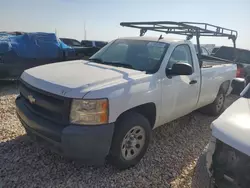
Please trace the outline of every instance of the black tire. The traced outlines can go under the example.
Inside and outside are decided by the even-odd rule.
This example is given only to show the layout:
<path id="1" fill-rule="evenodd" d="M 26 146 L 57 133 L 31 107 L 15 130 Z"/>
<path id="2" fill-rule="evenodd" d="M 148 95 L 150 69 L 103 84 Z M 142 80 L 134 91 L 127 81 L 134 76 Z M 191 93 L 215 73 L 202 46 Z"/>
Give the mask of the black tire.
<path id="1" fill-rule="evenodd" d="M 128 112 L 122 116 L 117 122 L 115 126 L 115 129 L 111 147 L 110 152 L 108 159 L 108 162 L 115 166 L 117 168 L 121 170 L 123 170 L 134 166 L 139 162 L 146 152 L 151 139 L 152 128 L 151 127 L 149 122 L 147 118 L 146 118 L 142 115 L 136 112 Z M 126 160 L 123 155 L 122 150 L 125 151 L 121 148 L 125 145 L 121 143 L 123 143 L 125 138 L 131 129 L 135 128 L 136 127 L 140 127 L 145 136 L 144 140 L 144 144 L 140 149 L 140 150 L 137 155 L 134 156 L 136 157 L 130 160 Z"/>
<path id="2" fill-rule="evenodd" d="M 224 110 L 225 94 L 222 90 L 220 90 L 217 95 L 216 98 L 213 103 L 210 104 L 204 107 L 199 110 L 200 111 L 203 113 L 214 116 L 216 116 L 220 115 L 223 110 Z M 220 103 L 220 108 L 218 108 L 218 107 Z"/>

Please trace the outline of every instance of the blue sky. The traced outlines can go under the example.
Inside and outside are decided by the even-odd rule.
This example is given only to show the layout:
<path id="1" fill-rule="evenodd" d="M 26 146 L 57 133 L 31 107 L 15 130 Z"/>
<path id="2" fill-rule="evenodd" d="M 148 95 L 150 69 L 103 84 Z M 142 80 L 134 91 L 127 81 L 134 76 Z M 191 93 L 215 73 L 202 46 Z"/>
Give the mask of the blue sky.
<path id="1" fill-rule="evenodd" d="M 0 0 L 0 20 L 1 30 L 13 31 L 14 30 L 34 32 L 37 31 L 54 32 L 56 28 L 59 37 L 68 37 L 80 40 L 84 39 L 84 22 L 86 23 L 87 35 L 87 39 L 106 40 L 111 40 L 118 37 L 138 35 L 139 31 L 134 29 L 120 27 L 119 23 L 123 21 L 162 21 L 166 20 L 177 21 L 190 21 L 205 22 L 224 27 L 238 30 L 239 34 L 237 42 L 238 47 L 250 49 L 250 1 L 248 0 L 167 0 L 39 0 Z M 219 45 L 233 45 L 228 39 L 210 38 L 201 38 L 201 43 L 209 43 Z M 146 35 L 154 35 L 158 36 L 160 33 L 149 33 Z M 173 37 L 180 38 L 178 35 Z"/>

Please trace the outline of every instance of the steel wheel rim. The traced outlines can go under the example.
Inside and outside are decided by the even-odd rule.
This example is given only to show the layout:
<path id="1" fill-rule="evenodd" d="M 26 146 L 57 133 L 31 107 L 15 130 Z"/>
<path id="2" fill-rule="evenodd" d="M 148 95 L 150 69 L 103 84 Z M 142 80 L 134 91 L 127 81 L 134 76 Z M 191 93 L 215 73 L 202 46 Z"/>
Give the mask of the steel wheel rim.
<path id="1" fill-rule="evenodd" d="M 217 105 L 216 106 L 218 112 L 221 108 L 222 108 L 224 100 L 224 97 L 222 93 L 221 96 L 220 94 L 217 100 Z"/>
<path id="2" fill-rule="evenodd" d="M 121 145 L 121 149 L 122 157 L 126 160 L 132 160 L 137 157 L 140 153 L 145 144 L 145 136 L 146 138 L 145 130 L 140 126 L 135 126 L 128 131 L 124 137 Z"/>

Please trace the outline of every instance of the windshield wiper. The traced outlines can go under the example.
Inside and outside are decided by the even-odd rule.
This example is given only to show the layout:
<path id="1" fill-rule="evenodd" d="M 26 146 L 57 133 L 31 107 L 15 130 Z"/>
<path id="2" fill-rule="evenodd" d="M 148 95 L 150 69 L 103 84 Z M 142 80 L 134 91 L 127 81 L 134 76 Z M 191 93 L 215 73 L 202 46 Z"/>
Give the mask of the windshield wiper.
<path id="1" fill-rule="evenodd" d="M 118 67 L 122 67 L 132 69 L 134 68 L 129 64 L 124 63 L 120 62 L 113 61 L 107 62 L 109 61 L 104 61 L 100 58 L 92 58 L 90 59 L 89 60 L 89 61 L 102 64 L 107 65 L 115 66 Z"/>
<path id="2" fill-rule="evenodd" d="M 103 62 L 103 64 L 110 65 L 118 67 L 129 68 L 129 69 L 133 69 L 132 65 L 120 62 L 105 62 L 107 61 Z"/>
<path id="3" fill-rule="evenodd" d="M 99 63 L 103 63 L 103 60 L 100 58 L 92 58 L 90 59 L 89 60 L 89 61 Z"/>

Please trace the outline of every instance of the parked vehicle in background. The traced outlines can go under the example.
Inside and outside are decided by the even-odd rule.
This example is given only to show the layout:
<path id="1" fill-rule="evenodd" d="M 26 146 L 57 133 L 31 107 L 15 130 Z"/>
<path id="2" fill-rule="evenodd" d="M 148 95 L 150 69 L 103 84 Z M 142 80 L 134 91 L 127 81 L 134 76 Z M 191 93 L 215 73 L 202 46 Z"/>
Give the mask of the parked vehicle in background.
<path id="1" fill-rule="evenodd" d="M 201 46 L 202 55 L 208 55 L 206 56 L 210 55 L 209 51 L 204 47 Z"/>
<path id="2" fill-rule="evenodd" d="M 235 50 L 233 47 L 223 46 L 218 49 L 215 49 L 213 53 L 213 56 L 231 61 L 235 61 L 235 62 L 237 65 L 238 66 L 237 77 L 244 78 L 250 76 L 250 50 L 236 48 Z"/>
<path id="3" fill-rule="evenodd" d="M 74 47 L 81 47 L 81 45 L 82 47 L 81 42 L 77 41 L 79 40 L 68 38 L 60 38 L 61 42 L 62 41 L 69 46 Z"/>
<path id="4" fill-rule="evenodd" d="M 208 56 L 211 54 L 209 52 L 205 47 L 201 46 L 200 45 L 201 54 L 204 55 Z M 197 45 L 193 45 L 195 46 L 195 49 L 198 55 L 198 50 Z"/>
<path id="5" fill-rule="evenodd" d="M 108 44 L 108 42 L 102 41 L 96 41 L 86 40 L 82 40 L 81 43 L 83 46 L 88 47 L 94 47 L 99 48 L 99 49 L 103 47 L 107 44 Z"/>
<path id="6" fill-rule="evenodd" d="M 16 79 L 21 75 L 23 71 L 29 68 L 50 63 L 62 61 L 75 59 L 75 51 L 70 47 L 66 45 L 57 39 L 56 35 L 52 33 L 32 33 L 12 32 L 7 33 L 3 32 L 0 35 L 0 79 Z"/>
<path id="7" fill-rule="evenodd" d="M 204 47 L 208 52 L 210 56 L 212 52 L 215 47 L 216 47 L 215 44 L 201 44 L 201 47 Z"/>
<path id="8" fill-rule="evenodd" d="M 96 51 L 89 47 L 86 47 L 81 44 L 81 42 L 77 41 L 79 40 L 68 38 L 60 38 L 60 40 L 75 50 L 77 59 L 84 59 L 94 54 Z"/>
<path id="9" fill-rule="evenodd" d="M 90 164 L 102 164 L 106 159 L 120 169 L 125 169 L 137 164 L 144 155 L 150 142 L 153 129 L 198 109 L 208 114 L 217 115 L 222 111 L 225 98 L 231 91 L 231 82 L 236 74 L 236 65 L 230 64 L 220 64 L 216 61 L 224 61 L 203 57 L 199 51 L 197 55 L 194 45 L 188 40 L 172 40 L 161 37 L 142 37 L 146 32 L 144 25 L 151 25 L 147 30 L 160 31 L 156 28 L 160 25 L 162 32 L 170 31 L 174 34 L 184 33 L 189 35 L 201 36 L 212 32 L 205 29 L 210 24 L 200 24 L 204 27 L 193 26 L 189 23 L 169 22 L 141 22 L 137 23 L 121 23 L 122 26 L 141 28 L 141 37 L 123 38 L 116 39 L 108 44 L 91 57 L 88 61 L 79 60 L 60 64 L 53 64 L 26 70 L 22 75 L 20 81 L 20 95 L 16 98 L 17 113 L 20 120 L 29 135 L 42 139 L 54 146 L 63 154 L 74 159 L 81 159 Z M 237 32 L 232 30 L 230 35 L 217 31 L 220 27 L 214 26 L 216 30 L 215 34 L 226 37 L 236 38 Z M 180 27 L 180 31 L 171 30 L 176 26 Z M 197 39 L 199 47 L 199 37 Z"/>
<path id="10" fill-rule="evenodd" d="M 83 46 L 89 49 L 86 54 L 86 56 L 89 57 L 84 59 L 87 59 L 97 52 L 107 44 L 107 42 L 101 41 L 84 40 L 83 40 L 81 42 L 82 46 Z"/>
<path id="11" fill-rule="evenodd" d="M 249 106 L 250 98 L 250 84 L 243 90 L 240 98 L 227 108 L 225 112 L 211 124 L 212 134 L 209 145 L 207 153 L 207 168 L 212 180 L 218 188 L 225 188 L 223 187 L 232 188 L 249 188 L 250 184 L 250 123 L 249 125 L 250 117 L 250 110 Z"/>
<path id="12" fill-rule="evenodd" d="M 211 54 L 212 56 L 218 51 L 220 47 L 214 47 Z"/>
<path id="13" fill-rule="evenodd" d="M 225 59 L 230 61 L 234 61 L 237 65 L 237 71 L 236 80 L 235 78 L 232 84 L 233 84 L 233 94 L 240 94 L 240 93 L 245 87 L 250 80 L 250 50 L 235 48 L 237 49 L 235 49 L 231 47 L 223 46 L 221 47 L 213 50 L 213 56 L 216 57 Z"/>

